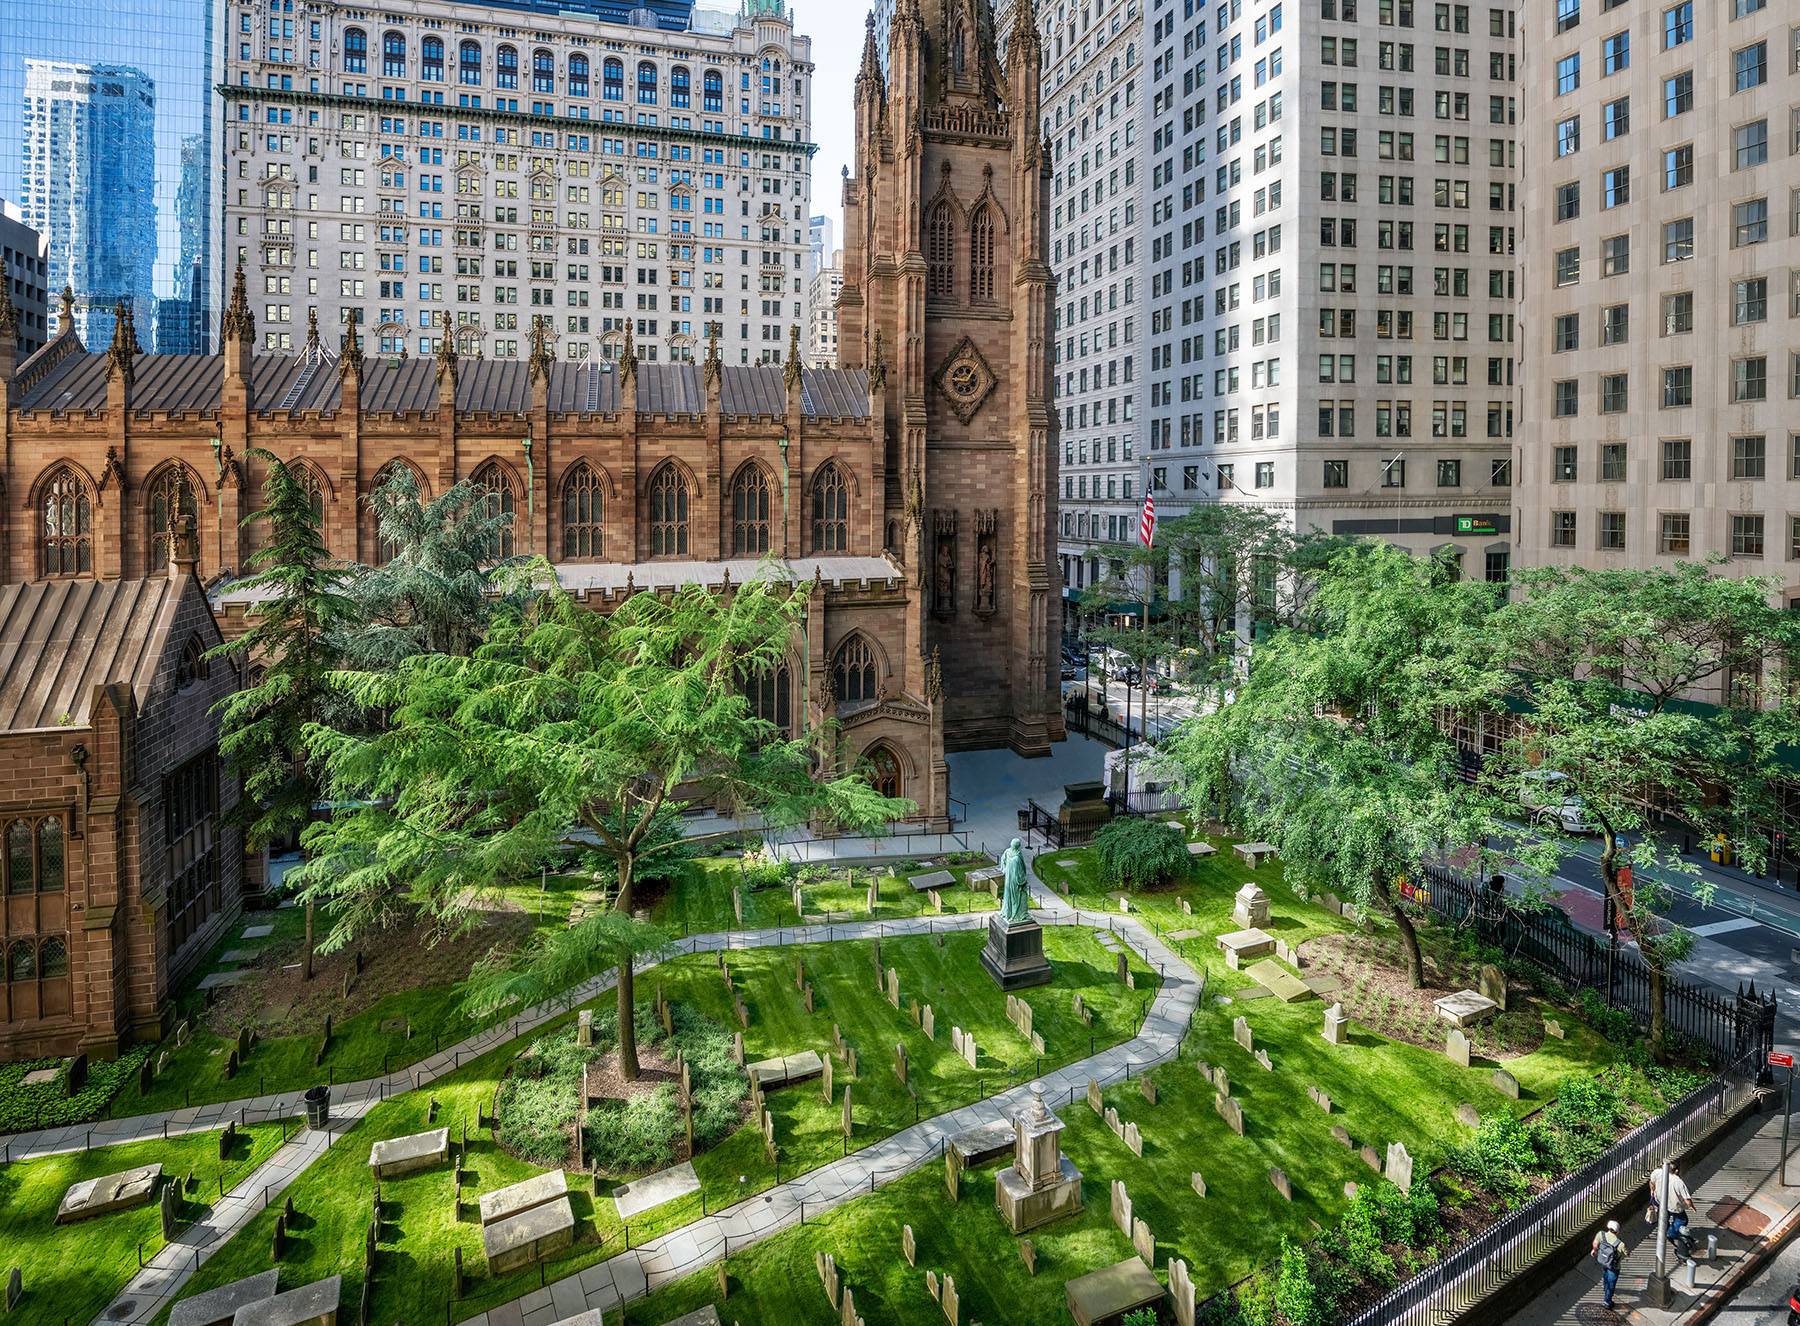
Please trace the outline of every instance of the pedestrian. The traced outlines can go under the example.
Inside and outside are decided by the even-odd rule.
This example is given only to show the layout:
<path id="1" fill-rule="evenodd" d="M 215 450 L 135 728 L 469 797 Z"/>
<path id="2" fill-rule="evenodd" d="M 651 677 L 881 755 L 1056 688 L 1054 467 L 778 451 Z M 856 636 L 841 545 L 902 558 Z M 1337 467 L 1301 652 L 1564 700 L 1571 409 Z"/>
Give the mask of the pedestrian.
<path id="1" fill-rule="evenodd" d="M 1603 1296 L 1604 1305 L 1609 1309 L 1614 1306 L 1613 1299 L 1623 1253 L 1623 1241 L 1618 1232 L 1619 1226 L 1617 1220 L 1609 1220 L 1604 1229 L 1595 1235 L 1591 1251 L 1602 1272 Z"/>
<path id="2" fill-rule="evenodd" d="M 1659 1167 L 1650 1174 L 1650 1202 L 1649 1223 L 1654 1224 L 1656 1208 L 1662 1203 L 1666 1169 L 1666 1216 L 1668 1239 L 1687 1244 L 1686 1229 L 1693 1206 L 1692 1196 L 1686 1184 L 1680 1177 L 1680 1166 L 1668 1161 L 1665 1167 Z"/>

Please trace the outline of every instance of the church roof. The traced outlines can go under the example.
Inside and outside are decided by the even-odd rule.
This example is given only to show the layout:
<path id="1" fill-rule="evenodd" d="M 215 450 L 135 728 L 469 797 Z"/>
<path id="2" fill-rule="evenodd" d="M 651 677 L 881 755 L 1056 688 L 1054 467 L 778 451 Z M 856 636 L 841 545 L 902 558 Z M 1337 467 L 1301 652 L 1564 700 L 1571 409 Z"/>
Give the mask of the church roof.
<path id="1" fill-rule="evenodd" d="M 163 575 L 129 582 L 80 579 L 15 583 L 0 587 L 0 731 L 87 725 L 95 686 L 121 682 L 131 686 L 142 706 L 161 657 L 185 583 Z"/>
<path id="2" fill-rule="evenodd" d="M 225 372 L 221 356 L 140 354 L 134 360 L 133 410 L 208 412 L 219 407 Z M 252 358 L 250 401 L 255 412 L 326 411 L 340 408 L 341 393 L 336 364 L 327 358 L 298 355 L 260 355 Z M 106 355 L 78 351 L 61 355 L 25 392 L 19 407 L 26 411 L 78 412 L 106 408 Z M 436 363 L 429 358 L 368 357 L 360 391 L 361 408 L 370 414 L 431 411 L 437 406 Z M 460 413 L 525 413 L 530 407 L 529 365 L 524 360 L 460 359 L 455 406 Z M 548 406 L 552 414 L 617 414 L 621 402 L 616 365 L 557 361 L 549 365 Z M 641 364 L 637 366 L 638 410 L 646 414 L 701 414 L 705 408 L 704 368 L 697 364 Z M 868 378 L 863 370 L 803 368 L 801 378 L 802 410 L 809 417 L 868 418 Z M 778 364 L 721 367 L 721 409 L 728 415 L 780 415 L 787 409 L 783 370 Z"/>

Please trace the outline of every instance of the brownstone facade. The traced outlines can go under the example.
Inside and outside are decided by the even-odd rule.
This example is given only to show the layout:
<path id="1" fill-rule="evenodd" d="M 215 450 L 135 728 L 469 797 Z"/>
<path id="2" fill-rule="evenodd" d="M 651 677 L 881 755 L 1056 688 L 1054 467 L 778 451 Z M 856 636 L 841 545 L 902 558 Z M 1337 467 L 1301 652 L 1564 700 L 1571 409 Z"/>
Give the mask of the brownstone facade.
<path id="1" fill-rule="evenodd" d="M 1049 360 L 1054 279 L 1045 254 L 1051 158 L 1038 137 L 1041 55 L 1034 23 L 1015 24 L 1003 67 L 996 54 L 994 16 L 988 0 L 898 0 L 889 34 L 889 77 L 881 77 L 872 17 L 856 87 L 855 175 L 844 182 L 844 282 L 839 301 L 839 362 L 883 378 L 880 433 L 889 535 L 925 603 L 919 651 L 940 655 L 948 683 L 944 727 L 950 748 L 1008 745 L 1024 754 L 1043 754 L 1062 734 L 1056 649 L 1060 612 L 1049 609 L 1059 591 L 1047 536 L 1056 523 L 1057 455 Z"/>
<path id="2" fill-rule="evenodd" d="M 237 831 L 223 827 L 222 817 L 235 800 L 235 784 L 220 770 L 211 707 L 237 686 L 235 670 L 202 657 L 223 639 L 190 558 L 153 578 L 108 581 L 79 577 L 0 586 L 0 828 L 0 1061 L 78 1052 L 107 1058 L 135 1040 L 157 1039 L 169 1029 L 171 990 L 223 934 L 241 910 L 242 851 Z"/>

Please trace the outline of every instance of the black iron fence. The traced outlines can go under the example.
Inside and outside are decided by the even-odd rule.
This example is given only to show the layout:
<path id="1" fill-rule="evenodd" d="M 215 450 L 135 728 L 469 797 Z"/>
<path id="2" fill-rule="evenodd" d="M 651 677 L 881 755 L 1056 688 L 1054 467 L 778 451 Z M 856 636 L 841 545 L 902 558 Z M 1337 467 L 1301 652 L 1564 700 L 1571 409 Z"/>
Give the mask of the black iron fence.
<path id="1" fill-rule="evenodd" d="M 1443 867 L 1425 867 L 1428 886 L 1423 901 L 1451 923 L 1470 926 L 1483 941 L 1526 960 L 1566 988 L 1596 990 L 1610 1007 L 1626 1010 L 1641 1026 L 1649 1026 L 1652 1005 L 1651 970 L 1636 952 L 1577 928 L 1559 908 L 1523 912 L 1510 905 L 1506 895 L 1487 881 L 1467 878 Z M 1765 1054 L 1774 1044 L 1776 1001 L 1773 991 L 1758 995 L 1753 984 L 1733 997 L 1672 976 L 1663 977 L 1665 1013 L 1671 1031 L 1709 1047 L 1716 1061 L 1733 1062 L 1749 1054 Z"/>
<path id="2" fill-rule="evenodd" d="M 1752 1092 L 1761 1055 L 1746 1055 L 1727 1070 L 1624 1138 L 1602 1156 L 1558 1182 L 1362 1312 L 1344 1322 L 1342 1326 L 1438 1326 L 1484 1298 L 1562 1244 L 1585 1235 L 1603 1214 L 1643 1186 L 1652 1167 L 1680 1153 L 1730 1117 Z"/>

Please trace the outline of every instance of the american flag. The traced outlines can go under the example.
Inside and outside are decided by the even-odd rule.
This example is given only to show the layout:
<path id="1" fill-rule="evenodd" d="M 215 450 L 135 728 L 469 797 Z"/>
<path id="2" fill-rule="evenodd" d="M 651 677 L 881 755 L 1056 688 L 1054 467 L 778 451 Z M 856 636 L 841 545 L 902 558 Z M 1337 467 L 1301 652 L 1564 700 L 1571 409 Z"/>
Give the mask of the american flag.
<path id="1" fill-rule="evenodd" d="M 1141 544 L 1147 548 L 1153 547 L 1156 522 L 1153 493 L 1147 493 L 1141 516 L 1139 534 Z"/>

